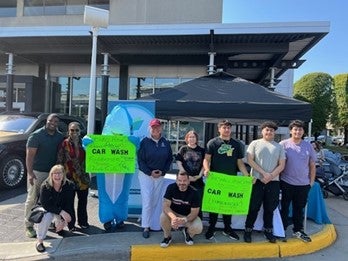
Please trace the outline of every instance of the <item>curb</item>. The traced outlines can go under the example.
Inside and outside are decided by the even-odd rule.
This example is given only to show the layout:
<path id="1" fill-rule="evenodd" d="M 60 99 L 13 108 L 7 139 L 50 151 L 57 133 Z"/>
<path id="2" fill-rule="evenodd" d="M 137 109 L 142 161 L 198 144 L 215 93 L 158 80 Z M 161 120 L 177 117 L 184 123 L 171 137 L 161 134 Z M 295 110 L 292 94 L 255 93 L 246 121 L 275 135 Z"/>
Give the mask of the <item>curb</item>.
<path id="1" fill-rule="evenodd" d="M 311 234 L 312 242 L 308 243 L 303 242 L 297 239 L 291 239 L 286 242 L 280 242 L 275 244 L 271 244 L 267 242 L 258 242 L 250 244 L 246 243 L 239 243 L 235 244 L 231 243 L 215 244 L 196 244 L 193 246 L 187 246 L 184 244 L 176 244 L 166 248 L 162 248 L 158 245 L 135 245 L 131 246 L 131 261 L 145 261 L 162 260 L 175 261 L 180 260 L 184 261 L 193 260 L 212 260 L 235 259 L 270 258 L 274 258 L 294 256 L 312 253 L 329 246 L 334 243 L 337 237 L 336 231 L 333 224 L 328 224 L 323 227 L 322 231 L 312 235 Z"/>
<path id="2" fill-rule="evenodd" d="M 308 243 L 303 242 L 296 239 L 290 240 L 286 243 L 279 244 L 280 249 L 280 253 L 279 257 L 286 257 L 300 255 L 309 254 L 319 250 L 327 247 L 334 243 L 337 237 L 336 231 L 333 224 L 325 225 L 321 231 L 315 234 L 311 235 L 312 242 Z"/>

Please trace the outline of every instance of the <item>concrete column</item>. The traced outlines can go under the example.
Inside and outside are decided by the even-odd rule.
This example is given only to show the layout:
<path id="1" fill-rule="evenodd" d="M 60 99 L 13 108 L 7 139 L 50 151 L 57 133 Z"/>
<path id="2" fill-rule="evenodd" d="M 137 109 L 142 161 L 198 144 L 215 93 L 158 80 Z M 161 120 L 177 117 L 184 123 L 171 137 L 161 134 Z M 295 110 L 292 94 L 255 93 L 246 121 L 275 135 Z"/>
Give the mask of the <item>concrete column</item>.
<path id="1" fill-rule="evenodd" d="M 17 14 L 17 17 L 23 17 L 24 15 L 24 0 L 17 0 L 17 12 L 16 10 Z"/>
<path id="2" fill-rule="evenodd" d="M 128 85 L 129 69 L 128 65 L 120 65 L 120 71 L 119 76 L 120 74 L 119 83 L 119 100 L 127 100 L 128 98 L 128 91 L 129 87 Z"/>
<path id="3" fill-rule="evenodd" d="M 51 65 L 47 64 L 45 70 L 45 93 L 44 110 L 46 112 L 51 112 L 52 110 L 52 106 L 51 91 L 52 93 L 51 84 L 50 66 Z"/>
<path id="4" fill-rule="evenodd" d="M 254 140 L 258 139 L 258 126 L 253 126 L 253 140 Z"/>

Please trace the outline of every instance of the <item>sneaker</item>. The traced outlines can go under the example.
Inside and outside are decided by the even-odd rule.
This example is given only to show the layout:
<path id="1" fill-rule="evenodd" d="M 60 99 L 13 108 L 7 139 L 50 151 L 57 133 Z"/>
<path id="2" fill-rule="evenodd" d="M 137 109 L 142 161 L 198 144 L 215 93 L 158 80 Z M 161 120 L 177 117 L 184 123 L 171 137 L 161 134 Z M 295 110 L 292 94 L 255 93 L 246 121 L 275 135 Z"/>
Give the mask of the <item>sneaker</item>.
<path id="1" fill-rule="evenodd" d="M 185 240 L 185 243 L 188 245 L 193 245 L 194 243 L 194 242 L 192 238 L 187 231 L 187 228 L 186 228 L 182 230 Z"/>
<path id="2" fill-rule="evenodd" d="M 87 223 L 85 224 L 79 224 L 80 228 L 83 229 L 87 229 L 91 226 Z"/>
<path id="3" fill-rule="evenodd" d="M 232 239 L 237 240 L 239 240 L 239 236 L 230 228 L 226 230 L 224 230 L 222 234 L 225 236 L 227 236 Z"/>
<path id="4" fill-rule="evenodd" d="M 163 240 L 160 244 L 160 246 L 164 248 L 168 247 L 172 240 L 172 239 L 169 235 L 169 237 L 163 239 Z"/>
<path id="5" fill-rule="evenodd" d="M 205 234 L 206 239 L 211 240 L 214 238 L 215 234 L 215 228 L 211 227 L 210 226 Z"/>
<path id="6" fill-rule="evenodd" d="M 146 237 L 146 239 L 150 237 L 150 232 L 148 228 L 146 228 L 144 229 L 142 234 L 145 239 Z"/>
<path id="7" fill-rule="evenodd" d="M 271 243 L 276 243 L 276 238 L 273 234 L 272 232 L 268 231 L 264 231 L 264 235 L 267 240 Z"/>
<path id="8" fill-rule="evenodd" d="M 55 223 L 53 222 L 52 221 L 48 229 L 48 230 L 55 231 L 56 227 L 55 228 Z"/>
<path id="9" fill-rule="evenodd" d="M 244 241 L 247 243 L 251 243 L 252 241 L 252 236 L 251 238 L 252 232 L 250 231 L 245 231 L 244 234 Z"/>
<path id="10" fill-rule="evenodd" d="M 278 238 L 283 242 L 287 242 L 287 236 L 285 236 L 283 237 Z"/>
<path id="11" fill-rule="evenodd" d="M 293 236 L 299 239 L 300 239 L 305 242 L 309 242 L 313 241 L 311 239 L 305 232 L 301 231 L 296 231 L 298 232 L 294 232 Z"/>
<path id="12" fill-rule="evenodd" d="M 30 238 L 35 238 L 36 236 L 36 232 L 33 227 L 27 227 L 26 230 L 26 236 Z"/>
<path id="13" fill-rule="evenodd" d="M 113 228 L 112 223 L 113 222 L 109 221 L 103 224 L 106 234 L 107 233 L 115 232 Z"/>
<path id="14" fill-rule="evenodd" d="M 65 230 L 61 230 L 57 232 L 56 232 L 59 236 L 64 237 L 66 236 Z"/>
<path id="15" fill-rule="evenodd" d="M 123 229 L 125 226 L 124 222 L 122 221 L 118 223 L 117 223 L 115 227 L 117 228 L 115 229 Z"/>
<path id="16" fill-rule="evenodd" d="M 45 252 L 46 249 L 44 245 L 42 244 L 44 243 L 37 243 L 36 246 L 36 250 L 41 253 L 44 252 Z"/>
<path id="17" fill-rule="evenodd" d="M 74 232 L 78 231 L 77 227 L 74 226 L 74 227 L 69 228 L 69 232 L 73 233 Z"/>

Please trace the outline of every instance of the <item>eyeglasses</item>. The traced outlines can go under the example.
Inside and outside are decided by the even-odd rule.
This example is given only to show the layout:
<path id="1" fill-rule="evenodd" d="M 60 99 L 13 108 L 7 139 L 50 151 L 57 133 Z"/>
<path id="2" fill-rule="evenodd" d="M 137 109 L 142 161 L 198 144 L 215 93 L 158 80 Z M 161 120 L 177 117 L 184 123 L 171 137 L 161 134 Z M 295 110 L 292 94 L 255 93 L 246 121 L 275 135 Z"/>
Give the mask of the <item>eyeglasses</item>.
<path id="1" fill-rule="evenodd" d="M 79 132 L 81 130 L 77 129 L 71 129 L 68 131 L 73 132 Z"/>

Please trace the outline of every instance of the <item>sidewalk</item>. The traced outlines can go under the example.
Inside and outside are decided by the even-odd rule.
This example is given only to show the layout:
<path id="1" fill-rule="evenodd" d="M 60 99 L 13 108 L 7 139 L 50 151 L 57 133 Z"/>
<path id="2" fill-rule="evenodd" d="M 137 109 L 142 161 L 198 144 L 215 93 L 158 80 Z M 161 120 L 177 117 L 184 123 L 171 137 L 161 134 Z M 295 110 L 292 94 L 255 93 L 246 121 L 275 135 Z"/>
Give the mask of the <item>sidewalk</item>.
<path id="1" fill-rule="evenodd" d="M 311 235 L 312 243 L 305 243 L 291 237 L 290 231 L 287 230 L 288 242 L 277 241 L 276 245 L 266 241 L 262 233 L 253 232 L 253 243 L 249 244 L 242 242 L 243 231 L 238 231 L 241 240 L 237 241 L 232 240 L 222 235 L 221 231 L 217 231 L 215 240 L 211 241 L 206 240 L 203 233 L 194 238 L 195 242 L 193 246 L 186 246 L 181 232 L 174 232 L 172 244 L 166 249 L 161 248 L 159 244 L 163 238 L 162 232 L 152 232 L 149 239 L 143 239 L 139 224 L 135 218 L 130 218 L 126 223 L 125 227 L 113 233 L 106 233 L 98 218 L 98 198 L 89 197 L 88 208 L 90 228 L 72 233 L 67 232 L 67 236 L 63 238 L 50 231 L 45 243 L 48 252 L 41 254 L 34 249 L 36 240 L 25 237 L 23 221 L 25 194 L 4 202 L 0 204 L 0 260 L 82 260 L 94 260 L 98 259 L 107 260 L 209 260 L 286 257 L 311 253 L 331 245 L 336 239 L 336 232 L 333 225 L 319 225 L 311 221 L 307 221 L 307 233 Z"/>

